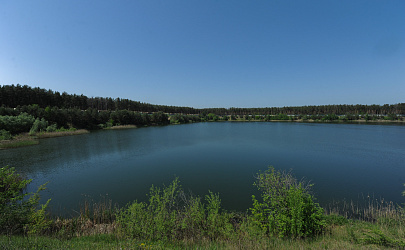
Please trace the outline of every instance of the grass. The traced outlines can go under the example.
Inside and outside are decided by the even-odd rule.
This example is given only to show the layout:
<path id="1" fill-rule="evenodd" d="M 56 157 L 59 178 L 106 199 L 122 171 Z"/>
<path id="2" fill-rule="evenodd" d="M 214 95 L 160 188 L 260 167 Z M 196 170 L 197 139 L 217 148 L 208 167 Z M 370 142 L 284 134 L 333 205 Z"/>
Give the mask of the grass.
<path id="1" fill-rule="evenodd" d="M 46 248 L 51 249 L 376 249 L 405 248 L 404 242 L 405 234 L 404 229 L 405 221 L 401 211 L 397 213 L 388 216 L 378 217 L 376 222 L 370 222 L 359 220 L 351 220 L 347 219 L 342 216 L 332 215 L 328 215 L 333 218 L 328 221 L 327 228 L 323 234 L 312 238 L 280 238 L 268 236 L 255 238 L 242 234 L 237 235 L 228 239 L 214 239 L 204 238 L 199 240 L 191 238 L 174 241 L 151 241 L 144 239 L 137 239 L 121 237 L 114 231 L 107 233 L 97 232 L 94 230 L 89 234 L 80 226 L 75 230 L 82 231 L 79 236 L 65 237 L 60 234 L 53 234 L 46 236 L 8 236 L 4 235 L 0 236 L 0 249 L 42 249 Z M 89 224 L 95 228 L 99 224 Z"/>
<path id="2" fill-rule="evenodd" d="M 120 129 L 128 129 L 137 128 L 137 126 L 135 125 L 118 125 L 110 127 L 103 128 L 107 130 L 109 129 L 113 130 Z"/>
<path id="3" fill-rule="evenodd" d="M 0 235 L 0 249 L 166 249 L 387 249 L 391 248 L 400 249 L 405 249 L 405 209 L 390 202 L 381 201 L 371 198 L 362 202 L 356 203 L 336 202 L 324 208 L 325 213 L 321 215 L 322 221 L 322 231 L 308 235 L 289 234 L 281 237 L 276 233 L 269 231 L 263 231 L 260 227 L 268 225 L 254 219 L 259 215 L 252 211 L 243 213 L 227 212 L 221 208 L 219 195 L 211 192 L 205 196 L 205 200 L 185 194 L 182 190 L 177 178 L 170 185 L 160 188 L 152 186 L 150 190 L 148 202 L 139 202 L 135 201 L 120 210 L 109 200 L 105 198 L 98 202 L 87 200 L 82 205 L 78 217 L 68 218 L 49 217 L 50 223 L 42 223 L 47 225 L 34 234 L 14 235 Z M 297 206 L 290 206 L 285 209 L 297 209 Z"/>
<path id="4" fill-rule="evenodd" d="M 269 235 L 255 236 L 243 230 L 240 224 L 236 226 L 240 230 L 235 230 L 233 234 L 228 237 L 211 238 L 190 236 L 182 239 L 154 240 L 143 238 L 126 237 L 119 232 L 115 214 L 120 211 L 107 200 L 96 202 L 86 201 L 82 206 L 79 217 L 68 219 L 58 218 L 53 221 L 52 230 L 37 236 L 0 235 L 0 249 L 41 249 L 45 248 L 52 249 L 393 249 L 405 249 L 405 215 L 404 208 L 392 205 L 392 203 L 378 202 L 370 203 L 364 208 L 358 208 L 352 204 L 344 206 L 339 205 L 334 209 L 327 211 L 325 215 L 326 225 L 323 233 L 314 237 L 294 238 L 290 237 L 282 238 Z M 224 210 L 221 214 L 228 213 Z"/>
<path id="5" fill-rule="evenodd" d="M 403 244 L 394 243 L 401 240 L 392 239 L 384 233 L 379 233 L 378 229 L 369 229 L 374 224 L 357 221 L 351 221 L 347 225 L 339 226 L 328 226 L 330 227 L 328 232 L 315 238 L 299 239 L 294 239 L 288 238 L 284 239 L 267 237 L 255 239 L 249 238 L 239 238 L 227 240 L 216 240 L 204 239 L 198 241 L 191 239 L 174 242 L 157 241 L 153 242 L 146 240 L 120 238 L 113 234 L 98 234 L 86 236 L 74 237 L 68 239 L 51 236 L 0 236 L 0 249 L 42 249 L 46 248 L 51 249 L 380 249 L 403 248 Z"/>
<path id="6" fill-rule="evenodd" d="M 50 138 L 66 136 L 77 135 L 91 133 L 87 130 L 83 129 L 75 130 L 77 129 L 73 129 L 71 130 L 67 130 L 51 132 L 41 132 L 36 134 L 35 137 L 40 138 L 38 139 Z"/>
<path id="7" fill-rule="evenodd" d="M 22 147 L 27 146 L 35 145 L 39 144 L 39 141 L 34 138 L 29 136 L 26 132 L 25 134 L 21 134 L 14 137 L 13 139 L 9 140 L 1 140 L 0 143 L 0 149 L 5 149 Z"/>
<path id="8" fill-rule="evenodd" d="M 80 130 L 72 129 L 70 130 L 66 130 L 51 132 L 41 132 L 37 133 L 33 136 L 31 136 L 27 133 L 20 134 L 15 136 L 10 140 L 1 140 L 0 143 L 0 149 L 18 148 L 19 147 L 30 146 L 39 144 L 39 139 L 67 136 L 85 134 L 89 133 L 89 131 L 84 129 L 78 129 Z"/>

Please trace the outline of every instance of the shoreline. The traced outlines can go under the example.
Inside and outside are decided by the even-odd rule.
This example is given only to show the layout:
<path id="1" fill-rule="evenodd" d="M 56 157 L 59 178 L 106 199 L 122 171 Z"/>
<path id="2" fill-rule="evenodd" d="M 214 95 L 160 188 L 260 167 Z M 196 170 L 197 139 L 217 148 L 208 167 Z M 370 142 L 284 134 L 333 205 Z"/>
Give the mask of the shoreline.
<path id="1" fill-rule="evenodd" d="M 326 121 L 318 120 L 309 120 L 311 119 L 305 120 L 300 119 L 298 120 L 267 120 L 269 121 L 261 120 L 244 120 L 240 119 L 242 120 L 227 120 L 225 121 L 234 122 L 287 122 L 308 123 L 345 123 L 349 124 L 358 123 L 382 124 L 393 123 L 405 124 L 405 120 L 324 120 Z"/>
<path id="2" fill-rule="evenodd" d="M 40 139 L 52 138 L 68 136 L 86 134 L 90 133 L 90 131 L 83 129 L 78 129 L 80 130 L 68 131 L 46 132 L 42 132 L 35 135 L 36 136 L 31 136 L 27 133 L 20 134 L 15 136 L 15 138 L 11 140 L 4 140 L 0 141 L 0 150 L 5 149 L 17 148 L 22 147 L 36 145 L 38 145 Z"/>
<path id="3" fill-rule="evenodd" d="M 116 125 L 118 126 L 106 127 L 108 128 L 103 128 L 103 130 L 113 130 L 128 129 L 134 129 L 139 127 L 136 125 Z"/>
<path id="4" fill-rule="evenodd" d="M 29 136 L 28 133 L 24 133 L 26 134 L 22 134 L 15 136 L 15 139 L 9 140 L 4 140 L 0 141 L 0 150 L 1 150 L 23 147 L 27 146 L 38 145 L 39 143 L 39 141 Z"/>
<path id="5" fill-rule="evenodd" d="M 91 132 L 85 129 L 77 129 L 79 130 L 65 131 L 47 132 L 41 132 L 35 135 L 36 138 L 39 139 L 53 138 L 57 137 L 70 136 L 74 135 L 87 134 Z"/>
<path id="6" fill-rule="evenodd" d="M 76 135 L 87 134 L 91 131 L 84 129 L 79 129 L 77 130 L 62 131 L 50 132 L 42 132 L 38 133 L 34 136 L 30 136 L 26 133 L 16 135 L 14 139 L 10 140 L 4 140 L 0 141 L 0 150 L 5 149 L 16 148 L 35 145 L 39 145 L 39 139 L 53 138 L 60 137 Z M 362 119 L 354 120 L 324 120 L 326 121 L 318 120 L 301 120 L 303 119 L 295 120 L 267 120 L 269 121 L 261 120 L 246 120 L 239 119 L 235 120 L 229 120 L 207 121 L 204 122 L 284 122 L 307 123 L 314 123 L 349 124 L 365 124 L 382 125 L 405 124 L 405 120 L 366 120 Z M 133 129 L 140 128 L 136 125 L 120 125 L 111 127 L 101 129 L 103 130 L 114 130 L 129 129 Z M 178 125 L 183 123 L 173 123 L 167 125 Z"/>

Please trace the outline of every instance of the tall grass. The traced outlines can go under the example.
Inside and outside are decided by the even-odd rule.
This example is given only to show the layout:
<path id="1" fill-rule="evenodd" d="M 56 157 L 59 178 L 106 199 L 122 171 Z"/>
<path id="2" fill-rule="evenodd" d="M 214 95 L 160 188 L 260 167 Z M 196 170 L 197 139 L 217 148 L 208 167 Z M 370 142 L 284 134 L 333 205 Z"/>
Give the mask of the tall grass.
<path id="1" fill-rule="evenodd" d="M 38 224 L 40 230 L 35 230 L 35 219 L 30 223 L 32 235 L 36 237 L 21 237 L 13 235 L 0 236 L 0 248 L 5 249 L 38 248 L 75 248 L 88 249 L 92 248 L 103 249 L 119 248 L 124 249 L 173 249 L 196 248 L 223 249 L 336 249 L 405 248 L 405 213 L 403 208 L 390 202 L 369 199 L 361 202 L 336 202 L 324 208 L 325 213 L 320 215 L 317 205 L 307 200 L 312 197 L 307 193 L 308 187 L 298 182 L 285 172 L 277 172 L 271 168 L 263 175 L 258 175 L 257 184 L 263 192 L 263 201 L 253 200 L 253 209 L 242 213 L 229 212 L 222 209 L 220 195 L 210 192 L 202 198 L 184 192 L 177 177 L 169 186 L 158 187 L 152 186 L 146 202 L 135 201 L 120 209 L 104 196 L 98 203 L 88 198 L 81 204 L 78 215 L 72 218 L 49 217 Z M 315 230 L 304 231 L 308 222 Z M 41 212 L 36 214 L 44 219 L 45 214 Z M 272 192 L 266 189 L 272 187 Z"/>
<path id="2" fill-rule="evenodd" d="M 51 235 L 61 238 L 68 239 L 74 237 L 94 235 L 105 234 L 114 234 L 117 227 L 116 220 L 116 215 L 118 211 L 118 206 L 116 205 L 109 199 L 102 197 L 101 201 L 96 202 L 88 198 L 86 198 L 83 204 L 80 204 L 80 208 L 77 216 L 72 218 L 57 217 L 53 219 L 53 223 L 46 234 Z"/>
<path id="3" fill-rule="evenodd" d="M 87 130 L 83 129 L 76 130 L 78 129 L 73 128 L 69 129 L 60 129 L 53 132 L 40 132 L 34 135 L 38 138 L 41 139 L 46 138 L 50 138 L 66 136 L 77 135 L 91 133 Z"/>
<path id="4" fill-rule="evenodd" d="M 363 245 L 374 245 L 386 247 L 405 248 L 405 212 L 404 208 L 391 202 L 388 202 L 382 199 L 378 200 L 368 196 L 367 199 L 356 202 L 335 202 L 329 205 L 326 211 L 329 217 L 350 219 L 352 221 L 352 225 L 347 227 L 348 238 L 355 243 Z"/>
<path id="5" fill-rule="evenodd" d="M 145 239 L 154 241 L 158 240 L 173 241 L 188 239 L 198 240 L 207 239 L 226 239 L 236 232 L 230 221 L 232 214 L 221 210 L 221 202 L 219 196 L 211 192 L 205 196 L 204 204 L 199 197 L 187 197 L 181 189 L 177 177 L 169 186 L 162 189 L 153 186 L 150 190 L 148 202 L 133 202 L 123 209 L 117 214 L 117 222 L 120 236 L 127 238 Z"/>

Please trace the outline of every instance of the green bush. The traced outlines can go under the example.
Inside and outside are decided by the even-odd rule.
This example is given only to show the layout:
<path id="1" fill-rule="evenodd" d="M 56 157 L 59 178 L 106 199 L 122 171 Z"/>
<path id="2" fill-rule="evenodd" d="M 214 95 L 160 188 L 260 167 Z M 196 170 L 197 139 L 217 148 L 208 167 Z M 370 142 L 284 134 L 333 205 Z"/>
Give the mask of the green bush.
<path id="1" fill-rule="evenodd" d="M 230 221 L 230 214 L 221 212 L 219 195 L 211 193 L 205 197 L 206 203 L 204 205 L 198 197 L 187 197 L 181 189 L 177 177 L 169 186 L 162 189 L 153 186 L 150 190 L 148 202 L 134 202 L 118 212 L 117 219 L 120 234 L 125 237 L 155 241 L 158 240 L 178 240 L 188 238 L 196 239 L 207 238 L 213 239 L 230 237 L 233 227 Z"/>
<path id="2" fill-rule="evenodd" d="M 46 132 L 53 132 L 57 131 L 57 125 L 55 124 L 53 124 L 51 125 L 46 128 Z"/>
<path id="3" fill-rule="evenodd" d="M 171 231 L 175 228 L 174 226 L 176 211 L 174 210 L 175 200 L 179 191 L 179 183 L 178 179 L 175 179 L 170 186 L 163 189 L 163 191 L 159 188 L 152 186 L 150 190 L 149 199 L 149 203 L 139 202 L 135 201 L 117 215 L 117 221 L 121 227 L 120 229 L 123 234 L 132 238 L 137 238 L 155 240 L 161 240 L 166 239 L 172 235 Z"/>
<path id="4" fill-rule="evenodd" d="M 0 131 L 0 140 L 8 140 L 12 139 L 12 136 L 10 132 L 3 129 L 1 130 Z"/>
<path id="5" fill-rule="evenodd" d="M 206 224 L 205 228 L 207 229 L 207 233 L 210 239 L 215 239 L 219 237 L 230 237 L 233 230 L 233 226 L 230 222 L 231 214 L 225 212 L 220 214 L 220 207 L 221 201 L 218 194 L 213 194 L 210 190 L 209 195 L 204 196 L 207 203 L 206 208 L 206 218 L 205 220 Z"/>
<path id="6" fill-rule="evenodd" d="M 0 116 L 0 130 L 4 129 L 8 131 L 12 134 L 16 134 L 24 132 L 28 132 L 32 126 L 35 120 L 36 119 L 32 116 L 25 113 L 21 113 L 20 115 L 16 116 Z"/>
<path id="7" fill-rule="evenodd" d="M 309 237 L 321 233 L 326 224 L 323 215 L 323 210 L 318 204 L 313 201 L 313 197 L 309 193 L 310 184 L 305 186 L 302 182 L 298 182 L 290 173 L 276 171 L 272 166 L 267 171 L 258 174 L 255 184 L 261 192 L 262 203 L 258 201 L 255 196 L 252 196 L 253 202 L 253 208 L 251 208 L 252 216 L 253 220 L 263 233 L 274 235 L 281 237 Z"/>
<path id="8" fill-rule="evenodd" d="M 22 233 L 37 234 L 48 227 L 50 224 L 46 217 L 46 209 L 50 201 L 49 199 L 45 205 L 41 205 L 41 209 L 38 209 L 39 201 L 40 197 L 39 192 L 45 189 L 45 184 L 40 186 L 36 193 L 25 193 L 24 191 L 28 184 L 33 180 L 25 180 L 18 174 L 16 174 L 14 168 L 2 167 L 0 170 L 0 234 L 17 234 Z"/>
<path id="9" fill-rule="evenodd" d="M 48 122 L 43 118 L 40 120 L 38 117 L 33 124 L 33 125 L 30 130 L 29 134 L 32 135 L 39 132 L 47 130 L 48 124 Z"/>

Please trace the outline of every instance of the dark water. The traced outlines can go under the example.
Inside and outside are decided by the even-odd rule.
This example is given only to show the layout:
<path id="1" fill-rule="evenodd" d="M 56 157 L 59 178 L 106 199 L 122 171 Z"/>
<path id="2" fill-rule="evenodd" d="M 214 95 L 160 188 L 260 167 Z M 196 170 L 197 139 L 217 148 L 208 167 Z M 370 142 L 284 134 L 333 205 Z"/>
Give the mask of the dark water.
<path id="1" fill-rule="evenodd" d="M 230 210 L 246 210 L 251 204 L 251 195 L 255 192 L 253 175 L 260 170 L 266 170 L 269 165 L 281 170 L 291 170 L 298 179 L 305 177 L 313 182 L 315 195 L 321 204 L 325 205 L 334 200 L 357 200 L 367 196 L 403 203 L 405 199 L 401 194 L 405 180 L 405 126 L 390 125 L 324 124 L 261 122 L 255 123 L 221 122 L 223 123 L 204 123 L 125 130 L 115 130 L 99 131 L 84 135 L 40 140 L 40 145 L 36 146 L 0 151 L 0 166 L 8 165 L 14 167 L 26 176 L 34 179 L 29 189 L 34 190 L 41 184 L 49 181 L 48 189 L 42 193 L 44 199 L 52 198 L 52 210 L 56 213 L 73 215 L 79 204 L 87 198 L 97 201 L 102 197 L 107 197 L 122 206 L 133 200 L 145 200 L 151 185 L 170 184 L 175 176 L 179 177 L 183 188 L 203 197 L 209 190 L 220 193 L 224 208 Z"/>

